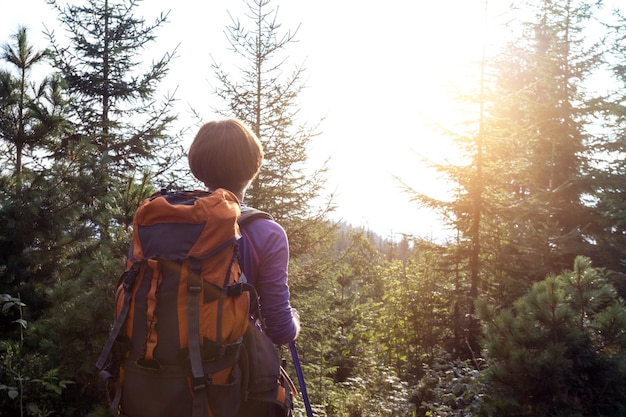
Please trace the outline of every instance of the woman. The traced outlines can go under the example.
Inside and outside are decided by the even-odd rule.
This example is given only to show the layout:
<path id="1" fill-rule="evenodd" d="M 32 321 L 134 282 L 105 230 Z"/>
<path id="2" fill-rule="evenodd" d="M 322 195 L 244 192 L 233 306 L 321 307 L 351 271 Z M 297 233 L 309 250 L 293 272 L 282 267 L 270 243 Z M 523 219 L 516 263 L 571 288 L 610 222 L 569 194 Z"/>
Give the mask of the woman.
<path id="1" fill-rule="evenodd" d="M 300 330 L 300 322 L 298 312 L 290 306 L 290 294 L 288 284 L 289 245 L 285 231 L 279 224 L 268 218 L 262 217 L 245 223 L 240 229 L 242 237 L 239 242 L 240 265 L 248 283 L 254 286 L 258 295 L 266 333 L 274 344 L 281 345 L 294 341 Z M 231 191 L 238 199 L 243 210 L 245 206 L 244 200 L 246 191 L 254 178 L 258 175 L 263 159 L 262 145 L 253 132 L 242 121 L 235 119 L 208 122 L 200 128 L 189 150 L 188 159 L 192 174 L 210 190 L 221 188 Z M 275 401 L 268 401 L 282 396 L 277 394 L 279 389 L 288 390 L 287 385 L 279 388 L 277 383 L 269 392 L 260 394 L 254 399 L 252 394 L 247 402 L 242 405 L 237 417 L 269 417 L 291 415 L 291 404 L 281 406 L 277 406 Z M 261 362 L 269 362 L 263 354 L 257 353 L 262 357 Z M 243 340 L 250 340 L 251 333 L 247 333 Z M 275 355 L 275 348 L 269 347 L 270 354 Z M 262 346 L 257 339 L 254 345 Z M 275 364 L 279 368 L 277 356 Z"/>

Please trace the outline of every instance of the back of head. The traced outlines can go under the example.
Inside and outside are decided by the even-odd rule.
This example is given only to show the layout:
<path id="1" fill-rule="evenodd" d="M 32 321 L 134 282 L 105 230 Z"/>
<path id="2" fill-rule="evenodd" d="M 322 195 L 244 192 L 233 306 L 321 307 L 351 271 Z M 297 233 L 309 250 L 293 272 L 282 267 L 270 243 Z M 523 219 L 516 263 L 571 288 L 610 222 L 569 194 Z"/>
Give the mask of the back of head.
<path id="1" fill-rule="evenodd" d="M 188 152 L 188 158 L 190 169 L 193 175 L 211 189 L 222 188 L 237 192 L 245 188 L 251 180 L 255 178 L 259 171 L 263 158 L 262 145 L 256 136 L 244 123 L 237 119 L 226 119 L 207 123 L 200 128 Z"/>

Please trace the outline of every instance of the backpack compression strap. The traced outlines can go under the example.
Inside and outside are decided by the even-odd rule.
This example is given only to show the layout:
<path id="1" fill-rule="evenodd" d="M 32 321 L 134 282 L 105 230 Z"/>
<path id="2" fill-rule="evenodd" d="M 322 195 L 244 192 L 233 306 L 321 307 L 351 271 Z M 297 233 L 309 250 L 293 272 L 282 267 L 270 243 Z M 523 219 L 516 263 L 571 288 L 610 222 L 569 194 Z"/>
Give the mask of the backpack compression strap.
<path id="1" fill-rule="evenodd" d="M 189 258 L 186 265 L 188 282 L 187 286 L 188 294 L 187 304 L 188 318 L 188 337 L 189 358 L 191 369 L 191 384 L 193 392 L 192 417 L 200 417 L 208 415 L 207 410 L 207 384 L 211 384 L 211 373 L 218 371 L 224 366 L 213 368 L 207 364 L 203 365 L 200 340 L 199 305 L 199 297 L 202 292 L 201 269 L 201 259 Z M 229 297 L 238 297 L 245 291 L 254 290 L 249 284 L 242 282 L 224 287 L 216 294 L 211 294 L 217 299 Z M 237 358 L 238 349 L 235 351 L 228 349 L 228 346 L 221 345 L 220 331 L 218 330 L 218 337 L 216 345 L 221 350 L 220 357 L 226 357 L 227 366 L 233 366 Z M 232 263 L 237 259 L 233 256 Z M 209 291 L 210 286 L 204 288 Z"/>
<path id="2" fill-rule="evenodd" d="M 202 289 L 202 284 L 200 278 L 200 273 L 188 274 L 188 301 L 187 306 L 189 321 L 189 335 L 188 344 L 192 376 L 193 401 L 192 416 L 197 417 L 205 415 L 206 403 L 206 385 L 208 382 L 203 370 L 200 348 L 198 314 L 199 316 L 198 299 Z M 199 272 L 200 269 L 199 260 L 193 258 L 188 261 L 192 264 L 188 265 L 189 269 Z"/>
<path id="3" fill-rule="evenodd" d="M 130 308 L 130 303 L 132 296 L 132 291 L 142 263 L 138 262 L 133 264 L 131 268 L 123 273 L 119 281 L 123 285 L 124 293 L 124 297 L 122 307 L 107 341 L 96 364 L 97 369 L 102 372 L 103 369 L 116 341 L 125 322 Z"/>

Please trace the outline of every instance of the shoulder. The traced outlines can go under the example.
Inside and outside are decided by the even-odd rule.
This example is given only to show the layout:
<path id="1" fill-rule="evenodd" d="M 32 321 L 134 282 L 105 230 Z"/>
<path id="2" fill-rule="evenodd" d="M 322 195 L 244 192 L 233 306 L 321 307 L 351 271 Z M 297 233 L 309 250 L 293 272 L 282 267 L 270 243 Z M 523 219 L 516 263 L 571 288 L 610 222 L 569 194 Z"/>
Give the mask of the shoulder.
<path id="1" fill-rule="evenodd" d="M 288 242 L 287 235 L 283 227 L 278 223 L 268 214 L 245 206 L 242 210 L 242 218 L 240 218 L 240 231 L 245 240 L 249 241 L 254 247 L 263 252 L 269 251 L 273 252 L 277 250 L 288 250 Z"/>
<path id="2" fill-rule="evenodd" d="M 253 220 L 263 218 L 266 219 L 273 220 L 273 217 L 268 213 L 248 206 L 242 205 L 240 209 L 240 214 L 237 221 L 240 226 L 243 226 L 250 222 L 255 221 Z"/>
<path id="3" fill-rule="evenodd" d="M 246 222 L 240 226 L 241 230 L 247 235 L 254 238 L 253 240 L 261 239 L 265 240 L 281 238 L 286 240 L 286 232 L 282 226 L 272 219 L 265 217 L 259 217 Z"/>

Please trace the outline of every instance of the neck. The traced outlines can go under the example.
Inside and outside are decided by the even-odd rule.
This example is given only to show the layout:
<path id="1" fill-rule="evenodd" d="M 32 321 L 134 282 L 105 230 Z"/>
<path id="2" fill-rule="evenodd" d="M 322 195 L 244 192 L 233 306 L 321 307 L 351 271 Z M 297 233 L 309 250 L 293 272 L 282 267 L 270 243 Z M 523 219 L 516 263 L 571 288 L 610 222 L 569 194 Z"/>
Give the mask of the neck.
<path id="1" fill-rule="evenodd" d="M 245 190 L 241 190 L 237 191 L 229 190 L 230 191 L 236 196 L 239 202 L 243 202 L 245 194 Z M 216 189 L 209 187 L 208 186 L 208 191 L 212 192 Z"/>
<path id="2" fill-rule="evenodd" d="M 238 198 L 239 202 L 243 202 L 244 198 L 244 192 L 240 191 L 241 192 L 233 192 L 236 197 Z"/>

